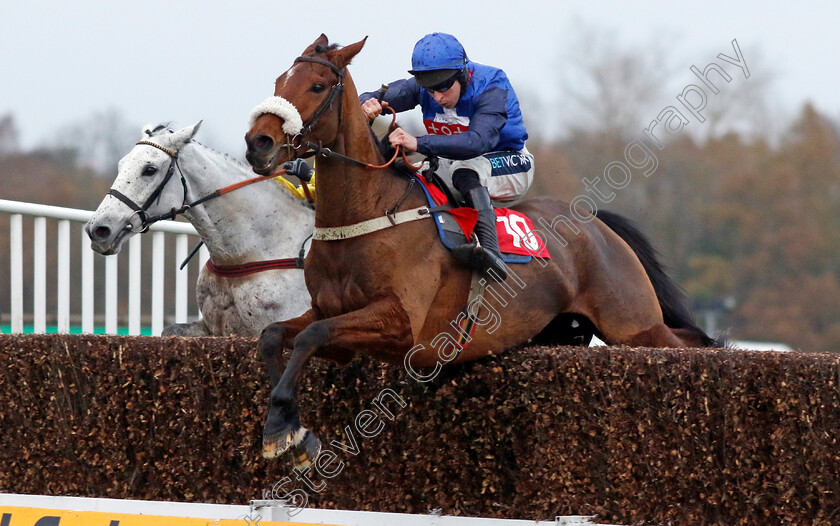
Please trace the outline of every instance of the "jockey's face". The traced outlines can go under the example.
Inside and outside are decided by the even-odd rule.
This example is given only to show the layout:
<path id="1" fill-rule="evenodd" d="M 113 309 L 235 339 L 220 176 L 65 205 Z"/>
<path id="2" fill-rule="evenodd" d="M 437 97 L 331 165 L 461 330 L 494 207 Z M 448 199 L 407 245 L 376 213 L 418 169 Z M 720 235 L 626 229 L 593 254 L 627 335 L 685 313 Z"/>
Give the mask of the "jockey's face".
<path id="1" fill-rule="evenodd" d="M 444 108 L 449 109 L 455 108 L 458 102 L 461 92 L 461 85 L 459 81 L 455 80 L 451 87 L 447 90 L 442 92 L 429 90 L 430 94 L 438 104 Z"/>

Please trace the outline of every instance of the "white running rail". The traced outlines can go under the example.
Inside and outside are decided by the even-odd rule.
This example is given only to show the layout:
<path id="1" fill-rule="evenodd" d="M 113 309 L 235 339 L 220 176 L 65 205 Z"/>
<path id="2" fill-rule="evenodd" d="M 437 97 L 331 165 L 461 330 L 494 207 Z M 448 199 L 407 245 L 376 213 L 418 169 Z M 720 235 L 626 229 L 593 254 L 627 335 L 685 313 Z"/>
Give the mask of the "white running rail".
<path id="1" fill-rule="evenodd" d="M 96 260 L 105 267 L 104 327 L 107 334 L 117 334 L 120 322 L 118 288 L 118 259 L 122 254 L 105 257 L 96 255 L 90 248 L 90 241 L 82 228 L 92 215 L 91 211 L 13 201 L 0 199 L 0 214 L 8 214 L 10 218 L 10 281 L 11 333 L 22 333 L 24 329 L 24 241 L 31 238 L 33 254 L 32 285 L 33 292 L 31 318 L 34 333 L 46 333 L 48 287 L 47 280 L 47 220 L 57 220 L 57 286 L 55 290 L 57 307 L 56 317 L 57 333 L 70 333 L 71 275 L 81 283 L 81 332 L 93 334 L 95 321 L 94 286 L 97 278 L 103 279 L 102 272 L 95 272 Z M 143 312 L 143 295 L 151 293 L 150 309 L 151 335 L 159 335 L 163 329 L 166 316 L 164 301 L 165 277 L 165 235 L 175 235 L 175 264 L 170 268 L 175 274 L 174 322 L 181 323 L 196 319 L 200 314 L 188 315 L 189 295 L 194 295 L 195 277 L 190 279 L 187 268 L 179 271 L 178 266 L 188 256 L 189 245 L 197 243 L 199 239 L 193 226 L 187 223 L 169 221 L 156 223 L 151 226 L 152 261 L 151 286 L 144 286 L 141 261 L 143 236 L 135 235 L 128 241 L 128 335 L 141 335 Z M 71 263 L 71 240 L 74 235 L 81 243 L 81 263 L 75 269 Z M 34 217 L 32 238 L 24 237 L 23 216 Z M 203 246 L 197 258 L 202 266 L 210 256 Z M 6 266 L 0 260 L 0 269 Z"/>

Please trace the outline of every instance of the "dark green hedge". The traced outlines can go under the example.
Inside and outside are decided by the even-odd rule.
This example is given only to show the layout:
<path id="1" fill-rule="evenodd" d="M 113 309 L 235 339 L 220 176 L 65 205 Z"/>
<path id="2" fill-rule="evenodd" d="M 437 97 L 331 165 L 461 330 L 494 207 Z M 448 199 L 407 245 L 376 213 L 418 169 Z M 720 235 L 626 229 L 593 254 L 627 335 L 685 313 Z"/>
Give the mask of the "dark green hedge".
<path id="1" fill-rule="evenodd" d="M 323 484 L 320 494 L 297 482 L 283 486 L 284 493 L 297 486 L 318 507 L 420 513 L 440 507 L 447 514 L 546 520 L 560 514 L 596 514 L 601 522 L 699 524 L 840 524 L 840 356 L 825 354 L 611 348 L 542 348 L 520 349 L 468 365 L 449 367 L 431 383 L 414 382 L 402 369 L 359 358 L 344 369 L 318 360 L 308 366 L 300 397 L 304 424 L 316 432 L 344 469 L 330 480 L 313 475 L 311 484 Z M 261 432 L 268 391 L 253 339 L 2 335 L 0 343 L 0 491 L 8 492 L 247 504 L 287 476 L 294 479 L 289 455 L 271 463 L 260 458 Z M 365 439 L 354 426 L 357 415 L 367 409 L 378 410 L 384 426 L 377 436 Z M 350 444 L 344 428 L 354 431 L 358 455 L 347 453 L 330 441 Z M 389 387 L 407 403 L 402 409 L 392 398 L 378 396 Z M 383 406 L 395 415 L 393 421 L 381 416 Z"/>

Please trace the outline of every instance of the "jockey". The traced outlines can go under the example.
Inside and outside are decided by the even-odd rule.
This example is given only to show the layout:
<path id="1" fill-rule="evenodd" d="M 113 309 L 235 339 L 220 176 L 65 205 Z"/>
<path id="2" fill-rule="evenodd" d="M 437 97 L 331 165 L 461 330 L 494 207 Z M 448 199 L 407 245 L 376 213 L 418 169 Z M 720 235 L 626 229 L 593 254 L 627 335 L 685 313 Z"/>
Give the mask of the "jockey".
<path id="1" fill-rule="evenodd" d="M 415 45 L 412 57 L 412 77 L 390 83 L 382 101 L 398 112 L 403 112 L 420 105 L 428 134 L 416 138 L 399 127 L 389 135 L 391 146 L 401 146 L 407 151 L 440 157 L 440 176 L 451 180 L 452 185 L 479 214 L 475 230 L 480 245 L 466 244 L 453 250 L 453 255 L 459 260 L 496 281 L 503 281 L 507 274 L 500 252 L 496 230 L 496 218 L 491 201 L 511 202 L 523 197 L 533 181 L 534 159 L 525 147 L 527 135 L 517 98 L 504 70 L 470 61 L 463 47 L 454 36 L 443 33 L 432 33 L 424 37 Z M 381 114 L 383 106 L 377 98 L 378 92 L 368 92 L 359 96 L 365 114 L 370 121 Z"/>

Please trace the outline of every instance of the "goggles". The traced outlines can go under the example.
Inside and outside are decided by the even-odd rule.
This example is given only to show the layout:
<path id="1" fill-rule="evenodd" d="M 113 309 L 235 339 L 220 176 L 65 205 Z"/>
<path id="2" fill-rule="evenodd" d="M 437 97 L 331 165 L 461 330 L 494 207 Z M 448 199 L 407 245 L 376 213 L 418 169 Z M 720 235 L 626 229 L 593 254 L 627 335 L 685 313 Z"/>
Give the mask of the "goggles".
<path id="1" fill-rule="evenodd" d="M 434 86 L 424 88 L 430 93 L 435 92 L 442 93 L 446 92 L 451 89 L 457 79 L 457 75 L 453 75 L 448 79 Z"/>

